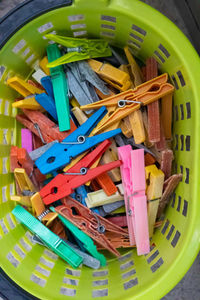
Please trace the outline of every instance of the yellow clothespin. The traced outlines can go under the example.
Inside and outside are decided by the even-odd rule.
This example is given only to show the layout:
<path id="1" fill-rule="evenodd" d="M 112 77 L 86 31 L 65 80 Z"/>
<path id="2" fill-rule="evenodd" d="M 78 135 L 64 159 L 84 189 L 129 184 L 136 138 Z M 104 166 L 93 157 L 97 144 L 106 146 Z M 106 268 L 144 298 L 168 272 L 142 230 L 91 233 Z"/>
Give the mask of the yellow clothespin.
<path id="1" fill-rule="evenodd" d="M 134 138 L 134 140 L 136 144 L 140 144 L 144 142 L 146 138 L 146 136 L 143 121 L 142 114 L 141 110 L 139 110 L 134 112 L 129 115 L 129 119 L 132 131 Z"/>
<path id="2" fill-rule="evenodd" d="M 131 84 L 129 75 L 127 73 L 120 70 L 107 63 L 103 63 L 93 59 L 89 59 L 88 62 L 90 66 L 103 80 L 107 82 L 112 86 L 121 91 L 125 91 L 130 88 L 130 86 Z"/>
<path id="3" fill-rule="evenodd" d="M 70 101 L 70 104 L 74 107 L 80 107 L 80 105 L 77 100 L 73 97 Z"/>
<path id="4" fill-rule="evenodd" d="M 27 206 L 25 207 L 30 207 L 31 209 L 32 205 L 30 199 L 31 197 L 30 196 L 16 195 L 11 195 L 10 198 L 12 201 L 15 201 L 22 205 Z"/>
<path id="5" fill-rule="evenodd" d="M 47 68 L 48 60 L 47 56 L 45 56 L 39 63 L 40 68 L 44 71 L 47 76 L 50 76 L 50 71 L 48 67 Z"/>
<path id="6" fill-rule="evenodd" d="M 37 189 L 32 182 L 28 176 L 26 172 L 23 168 L 15 168 L 14 172 L 14 176 L 18 184 L 20 189 L 22 192 L 24 191 L 37 192 Z"/>
<path id="7" fill-rule="evenodd" d="M 129 116 L 125 117 L 125 118 L 121 120 L 120 126 L 123 134 L 128 138 L 130 138 L 134 135 L 133 134 L 130 121 L 129 120 Z"/>
<path id="8" fill-rule="evenodd" d="M 159 205 L 159 202 L 163 192 L 164 177 L 164 173 L 160 170 L 154 165 L 150 165 L 150 166 L 145 167 L 146 179 L 146 192 L 148 203 L 148 210 L 149 230 L 149 236 L 152 237 L 158 209 Z"/>
<path id="9" fill-rule="evenodd" d="M 86 120 L 87 122 L 88 118 L 84 112 L 77 106 L 76 106 L 72 108 L 72 111 L 75 117 L 79 124 L 80 125 L 82 125 Z"/>
<path id="10" fill-rule="evenodd" d="M 132 78 L 133 76 L 132 77 L 132 73 L 131 69 L 130 64 L 126 65 L 122 64 L 123 65 L 120 65 L 119 69 L 122 71 L 127 73 L 130 77 L 131 84 L 130 88 L 133 89 L 135 86 L 134 82 L 134 78 Z"/>
<path id="11" fill-rule="evenodd" d="M 10 77 L 7 81 L 7 84 L 14 89 L 24 97 L 28 97 L 27 98 L 12 103 L 12 106 L 16 108 L 23 108 L 35 110 L 43 109 L 41 105 L 36 101 L 34 95 L 44 93 L 44 90 L 38 88 L 26 82 L 22 79 L 16 76 L 11 78 Z"/>
<path id="12" fill-rule="evenodd" d="M 50 225 L 56 218 L 58 214 L 54 212 L 50 212 L 48 209 L 47 211 L 42 200 L 39 193 L 35 193 L 31 198 L 31 202 L 33 210 L 33 211 L 36 215 L 38 219 L 44 223 L 45 223 L 46 226 Z"/>
<path id="13" fill-rule="evenodd" d="M 143 83 L 144 81 L 142 73 L 138 65 L 130 51 L 127 45 L 126 47 L 125 45 L 124 49 L 126 56 L 130 66 L 128 69 L 131 74 L 131 76 L 129 72 L 129 74 L 131 79 L 135 87 Z"/>

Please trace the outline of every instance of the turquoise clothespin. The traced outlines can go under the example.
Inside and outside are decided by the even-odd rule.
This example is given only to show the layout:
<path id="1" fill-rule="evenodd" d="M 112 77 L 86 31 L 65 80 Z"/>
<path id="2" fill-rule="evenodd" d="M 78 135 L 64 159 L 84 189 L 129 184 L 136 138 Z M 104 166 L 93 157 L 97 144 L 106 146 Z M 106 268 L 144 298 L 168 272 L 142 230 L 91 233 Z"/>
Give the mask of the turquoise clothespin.
<path id="1" fill-rule="evenodd" d="M 53 88 L 55 102 L 58 119 L 59 129 L 61 131 L 70 130 L 70 115 L 69 104 L 68 91 L 66 75 L 65 74 L 62 66 L 60 66 L 56 67 L 50 68 L 50 71 Z M 61 53 L 57 45 L 56 44 L 52 44 L 47 47 L 47 51 L 48 61 L 51 62 L 55 60 L 56 59 L 61 57 Z"/>
<path id="2" fill-rule="evenodd" d="M 110 49 L 107 41 L 101 39 L 97 39 L 75 38 L 55 35 L 53 34 L 46 34 L 45 37 L 50 40 L 54 41 L 59 44 L 66 47 L 67 53 L 61 57 L 52 62 L 53 61 L 49 61 L 49 64 L 46 66 L 50 68 L 55 67 L 64 64 L 91 58 L 104 57 L 111 56 L 112 54 L 111 49 Z"/>
<path id="3" fill-rule="evenodd" d="M 80 255 L 75 252 L 69 245 L 64 242 L 61 238 L 51 231 L 44 225 L 27 211 L 21 206 L 20 207 L 19 205 L 14 208 L 12 212 L 17 219 L 27 227 L 32 232 L 38 236 L 44 243 L 49 248 L 63 259 L 69 263 L 72 267 L 76 268 L 82 263 L 83 259 Z"/>

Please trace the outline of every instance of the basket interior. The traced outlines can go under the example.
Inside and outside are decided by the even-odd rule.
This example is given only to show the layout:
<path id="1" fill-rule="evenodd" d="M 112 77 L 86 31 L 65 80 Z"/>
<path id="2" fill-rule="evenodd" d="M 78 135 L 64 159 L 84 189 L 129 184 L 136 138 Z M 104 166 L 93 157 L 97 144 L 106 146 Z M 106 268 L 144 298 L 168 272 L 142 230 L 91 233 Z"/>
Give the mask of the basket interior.
<path id="1" fill-rule="evenodd" d="M 49 12 L 33 20 L 16 33 L 6 44 L 0 53 L 0 171 L 0 252 L 1 266 L 14 281 L 26 290 L 41 299 L 68 299 L 68 295 L 71 299 L 92 299 L 99 297 L 110 299 L 149 299 L 150 294 L 158 298 L 167 292 L 184 274 L 179 257 L 189 240 L 189 235 L 193 234 L 193 227 L 195 220 L 195 183 L 193 179 L 195 174 L 196 149 L 198 141 L 196 137 L 197 133 L 196 117 L 198 108 L 197 101 L 197 96 L 189 67 L 190 63 L 181 54 L 179 42 L 184 42 L 193 55 L 193 60 L 197 59 L 196 55 L 185 38 L 171 23 L 158 13 L 149 7 L 137 1 L 123 1 L 122 5 L 117 1 L 95 1 L 95 5 L 88 1 L 77 1 L 77 4 Z M 151 253 L 145 256 L 138 257 L 135 250 L 123 250 L 121 258 L 117 259 L 106 253 L 108 260 L 108 265 L 100 270 L 93 270 L 86 267 L 74 270 L 50 251 L 41 246 L 32 244 L 31 239 L 31 234 L 26 228 L 19 224 L 11 213 L 14 203 L 10 200 L 10 194 L 14 194 L 13 174 L 10 173 L 9 158 L 10 145 L 20 145 L 20 126 L 15 120 L 16 110 L 11 105 L 17 94 L 6 85 L 7 78 L 18 75 L 25 79 L 29 77 L 33 71 L 33 65 L 44 56 L 48 42 L 43 35 L 47 33 L 56 33 L 75 37 L 106 38 L 111 44 L 121 47 L 128 44 L 132 50 L 135 56 L 143 60 L 150 56 L 154 56 L 158 62 L 161 71 L 168 73 L 175 89 L 173 112 L 173 124 L 174 172 L 183 174 L 183 178 L 175 192 L 167 209 L 163 226 L 157 230 L 152 240 Z M 162 30 L 161 20 L 168 25 L 166 34 Z M 177 33 L 177 43 L 170 39 L 170 35 Z M 161 289 L 161 282 L 166 281 L 166 287 Z M 171 275 L 171 281 L 165 277 Z M 193 252 L 198 250 L 196 245 Z M 191 265 L 192 257 L 196 254 L 191 254 Z"/>

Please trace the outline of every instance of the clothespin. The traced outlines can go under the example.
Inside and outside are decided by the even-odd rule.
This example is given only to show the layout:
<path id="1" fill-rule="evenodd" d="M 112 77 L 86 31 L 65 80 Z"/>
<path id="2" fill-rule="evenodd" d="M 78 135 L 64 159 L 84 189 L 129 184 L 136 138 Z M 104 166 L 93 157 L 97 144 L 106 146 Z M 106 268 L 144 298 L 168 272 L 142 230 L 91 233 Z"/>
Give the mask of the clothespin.
<path id="1" fill-rule="evenodd" d="M 102 107 L 96 112 L 83 124 L 79 127 L 72 133 L 60 143 L 54 145 L 36 161 L 36 165 L 40 170 L 44 174 L 50 173 L 55 170 L 57 170 L 70 163 L 71 160 L 75 157 L 101 142 L 112 137 L 121 132 L 121 129 L 118 129 L 97 135 L 97 136 L 88 137 L 91 132 L 96 125 L 106 112 L 106 108 Z"/>
<path id="2" fill-rule="evenodd" d="M 104 130 L 116 122 L 129 115 L 136 110 L 140 109 L 141 105 L 147 105 L 173 92 L 174 88 L 171 84 L 167 83 L 168 75 L 163 73 L 163 75 L 142 84 L 138 86 L 133 90 L 129 90 L 107 98 L 91 104 L 85 106 L 81 106 L 81 110 L 96 109 L 104 105 L 109 108 L 110 108 L 109 113 L 109 117 L 103 125 L 99 128 L 99 132 Z"/>
<path id="3" fill-rule="evenodd" d="M 134 140 L 136 144 L 140 144 L 144 142 L 146 137 L 143 121 L 142 114 L 141 110 L 136 110 L 138 111 L 132 112 L 129 116 L 129 120 L 131 127 L 133 137 L 134 135 Z"/>
<path id="4" fill-rule="evenodd" d="M 145 153 L 145 166 L 153 165 L 156 161 L 155 157 L 149 153 Z"/>
<path id="5" fill-rule="evenodd" d="M 95 179 L 103 189 L 107 196 L 110 196 L 116 193 L 117 192 L 117 188 L 113 182 L 110 177 L 107 173 L 103 173 L 105 174 L 102 174 L 96 177 L 96 179 Z"/>
<path id="6" fill-rule="evenodd" d="M 143 123 L 145 131 L 146 139 L 145 137 L 144 145 L 148 148 L 150 148 L 154 146 L 154 143 L 153 143 L 149 141 L 148 132 L 148 119 L 147 112 L 148 111 L 144 110 L 142 112 Z"/>
<path id="7" fill-rule="evenodd" d="M 161 99 L 161 122 L 163 126 L 165 138 L 167 139 L 171 139 L 172 135 L 172 95 L 167 95 Z"/>
<path id="8" fill-rule="evenodd" d="M 10 198 L 11 200 L 16 202 L 31 209 L 32 207 L 31 201 L 30 200 L 31 196 L 25 196 L 22 194 L 20 195 L 11 195 Z"/>
<path id="9" fill-rule="evenodd" d="M 22 79 L 16 76 L 11 78 L 10 77 L 7 81 L 7 84 L 14 89 L 24 97 L 28 97 L 23 100 L 20 100 L 12 103 L 12 106 L 18 108 L 23 108 L 36 110 L 43 109 L 35 99 L 34 96 L 35 94 L 39 94 L 44 92 L 43 90 L 36 87 L 26 82 Z"/>
<path id="10" fill-rule="evenodd" d="M 39 89 L 44 90 L 44 89 L 41 84 L 30 79 L 29 80 L 28 78 L 27 83 L 33 86 L 38 88 Z"/>
<path id="11" fill-rule="evenodd" d="M 157 214 L 157 218 L 160 218 L 165 208 L 169 201 L 172 194 L 178 185 L 179 183 L 182 179 L 182 174 L 176 174 L 174 175 L 173 175 L 166 180 L 165 179 L 164 186 L 164 192 L 162 196 L 160 201 L 158 210 Z"/>
<path id="12" fill-rule="evenodd" d="M 23 128 L 21 130 L 21 144 L 22 148 L 25 148 L 29 154 L 32 150 L 33 152 L 33 140 L 32 133 L 29 129 Z"/>
<path id="13" fill-rule="evenodd" d="M 89 209 L 84 206 L 73 199 L 69 197 L 62 199 L 62 203 L 65 205 L 57 206 L 54 210 L 67 219 L 76 226 L 92 238 L 92 239 L 115 255 L 120 257 L 120 254 L 112 245 L 108 240 L 106 236 L 107 232 L 113 232 L 120 236 L 128 236 L 127 231 L 115 225 L 98 215 L 94 213 Z M 72 208 L 79 214 L 73 215 Z"/>
<path id="14" fill-rule="evenodd" d="M 37 188 L 36 187 L 28 176 L 26 172 L 23 168 L 15 168 L 14 172 L 14 176 L 17 184 L 21 193 L 21 194 L 17 196 L 30 196 L 34 194 L 33 193 L 37 192 Z M 24 198 L 22 197 L 21 200 L 24 201 L 28 201 L 29 204 L 29 200 L 28 198 Z"/>
<path id="15" fill-rule="evenodd" d="M 39 63 L 40 68 L 41 68 L 48 77 L 50 74 L 50 70 L 47 66 L 48 63 L 48 59 L 46 55 Z"/>
<path id="16" fill-rule="evenodd" d="M 133 132 L 132 130 L 130 120 L 128 115 L 126 118 L 125 116 L 125 118 L 121 120 L 120 126 L 122 130 L 122 132 L 127 138 L 131 138 L 133 136 Z"/>
<path id="17" fill-rule="evenodd" d="M 112 54 L 107 41 L 100 39 L 96 39 L 74 38 L 55 35 L 53 34 L 46 34 L 45 37 L 65 47 L 64 49 L 66 49 L 67 53 L 61 57 L 52 62 L 50 60 L 47 66 L 50 68 L 65 64 L 72 62 L 93 58 L 111 56 Z"/>
<path id="18" fill-rule="evenodd" d="M 81 256 L 77 254 L 74 250 L 61 239 L 38 220 L 35 218 L 27 211 L 22 207 L 18 205 L 14 208 L 12 212 L 15 217 L 31 231 L 39 237 L 45 244 L 48 247 L 59 256 L 66 261 L 73 267 L 76 268 L 81 264 L 83 260 Z"/>
<path id="19" fill-rule="evenodd" d="M 127 224 L 127 220 L 126 216 L 113 216 L 115 217 L 110 217 L 106 219 L 108 220 L 112 223 L 118 225 L 120 227 L 125 227 L 129 226 Z"/>
<path id="20" fill-rule="evenodd" d="M 32 76 L 35 80 L 37 82 L 40 84 L 41 84 L 41 79 L 47 75 L 39 68 L 38 67 L 37 71 L 35 71 L 32 75 Z"/>
<path id="21" fill-rule="evenodd" d="M 66 76 L 61 65 L 58 67 L 50 68 L 50 71 L 53 88 L 54 96 L 56 107 L 57 114 L 58 118 L 59 128 L 60 131 L 70 130 L 70 114 L 69 107 L 68 90 L 66 78 Z M 47 47 L 47 49 L 48 61 L 51 62 L 61 57 L 61 53 L 59 48 L 56 44 L 52 44 Z"/>
<path id="22" fill-rule="evenodd" d="M 66 241 L 67 237 L 64 226 L 63 225 L 61 221 L 58 218 L 54 220 L 48 227 L 48 228 L 62 239 L 64 239 L 66 243 Z"/>
<path id="23" fill-rule="evenodd" d="M 110 143 L 110 142 L 106 140 L 102 143 L 94 150 L 82 159 L 75 165 L 64 174 L 59 174 L 48 184 L 40 190 L 40 194 L 45 204 L 49 204 L 71 194 L 74 189 L 84 184 L 88 181 L 112 169 L 121 165 L 121 161 L 115 161 L 106 165 L 100 166 L 96 168 L 91 169 L 90 167 L 98 157 L 102 155 L 102 154 L 106 149 Z"/>
<path id="24" fill-rule="evenodd" d="M 116 249 L 121 248 L 131 248 L 136 246 L 134 245 L 130 245 L 130 241 L 128 237 L 127 235 L 127 237 L 116 235 L 115 233 L 111 232 L 110 231 L 107 235 L 107 237 L 109 241 Z M 100 245 L 99 244 L 98 249 L 101 250 L 106 249 L 104 248 Z"/>
<path id="25" fill-rule="evenodd" d="M 79 241 L 83 242 L 83 246 L 87 252 L 91 254 L 92 256 L 93 257 L 99 260 L 101 264 L 101 266 L 105 266 L 106 264 L 106 259 L 103 254 L 100 254 L 97 250 L 96 246 L 94 244 L 93 240 L 76 226 L 67 219 L 60 214 L 58 214 L 58 217 L 64 225 L 68 229 L 73 233 L 73 235 L 77 237 Z M 51 211 L 56 212 L 57 210 L 57 208 L 51 207 L 50 208 Z"/>
<path id="26" fill-rule="evenodd" d="M 159 102 L 158 100 L 152 103 L 147 106 L 148 114 L 148 133 L 149 141 L 152 142 L 159 142 L 160 140 L 160 117 Z M 146 79 L 147 81 L 152 79 L 158 76 L 158 64 L 154 57 L 148 57 L 146 61 Z"/>
<path id="27" fill-rule="evenodd" d="M 165 180 L 171 176 L 171 172 L 173 157 L 174 159 L 173 155 L 173 151 L 168 149 L 167 149 L 163 151 L 162 152 L 160 169 L 162 170 L 165 175 Z"/>
<path id="28" fill-rule="evenodd" d="M 10 156 L 10 160 L 11 172 L 15 172 L 13 171 L 17 168 L 24 168 L 29 177 L 33 171 L 33 163 L 31 159 L 26 150 L 27 149 L 21 148 L 16 147 L 18 146 L 11 146 Z"/>
<path id="29" fill-rule="evenodd" d="M 95 89 L 96 93 L 100 99 L 104 99 L 115 94 L 117 94 L 112 90 L 111 89 L 109 86 L 108 91 L 109 94 L 103 94 L 101 91 L 96 88 Z"/>
<path id="30" fill-rule="evenodd" d="M 164 129 L 161 121 L 160 123 L 160 141 L 159 141 L 155 143 L 155 147 L 158 151 L 162 151 L 166 150 L 167 146 L 165 137 L 164 133 Z"/>
<path id="31" fill-rule="evenodd" d="M 57 122 L 58 119 L 57 114 L 56 107 L 54 99 L 53 87 L 52 85 L 51 78 L 48 76 L 41 78 L 41 82 L 46 91 L 46 93 L 36 94 L 35 97 L 36 101 L 53 117 Z"/>
<path id="32" fill-rule="evenodd" d="M 99 100 L 99 99 L 94 88 L 95 87 L 99 90 L 105 95 L 109 95 L 109 91 L 105 84 L 92 69 L 86 61 L 78 61 L 80 62 L 75 62 L 67 64 L 67 72 L 69 89 L 79 103 L 81 105 L 85 105 Z"/>
<path id="33" fill-rule="evenodd" d="M 146 179 L 147 184 L 146 191 L 148 203 L 148 208 L 149 228 L 149 236 L 152 237 L 158 209 L 160 199 L 162 195 L 163 191 L 164 177 L 164 173 L 160 170 L 154 165 L 150 165 L 150 166 L 145 167 Z"/>
<path id="34" fill-rule="evenodd" d="M 53 212 L 51 212 L 47 209 L 46 209 L 41 197 L 40 196 L 40 195 L 37 191 L 31 198 L 32 207 L 35 214 L 39 221 L 42 221 L 47 226 L 48 226 L 57 218 L 58 214 Z"/>
<path id="35" fill-rule="evenodd" d="M 88 118 L 82 110 L 78 107 L 74 107 L 73 106 L 72 111 L 75 117 L 79 124 L 80 125 L 81 125 L 85 122 L 86 122 Z"/>
<path id="36" fill-rule="evenodd" d="M 131 84 L 129 75 L 126 73 L 116 68 L 109 64 L 100 62 L 96 60 L 92 59 L 89 59 L 88 62 L 90 66 L 101 78 L 112 86 L 121 91 L 125 91 L 129 89 Z"/>
<path id="37" fill-rule="evenodd" d="M 33 162 L 34 161 L 35 161 L 44 153 L 55 144 L 58 143 L 58 140 L 56 140 L 54 141 L 49 143 L 44 145 L 45 146 L 42 146 L 30 152 L 29 155 Z"/>
<path id="38" fill-rule="evenodd" d="M 134 85 L 136 88 L 139 84 L 140 86 L 144 80 L 143 79 L 142 73 L 138 65 L 130 51 L 127 45 L 126 47 L 125 45 L 124 50 L 126 57 L 129 63 L 129 69 L 128 67 L 130 74 L 130 78 L 131 78 Z"/>
<path id="39" fill-rule="evenodd" d="M 93 192 L 87 194 L 86 203 L 88 208 L 91 208 L 101 206 L 107 204 L 108 204 L 119 201 L 124 199 L 123 194 L 122 196 L 118 190 L 118 189 L 116 193 L 110 196 L 107 196 L 103 189 L 100 189 L 100 190 Z M 118 187 L 118 185 L 116 186 Z"/>
<path id="40" fill-rule="evenodd" d="M 36 135 L 32 132 L 33 140 L 33 148 L 34 150 L 39 148 L 43 146 L 41 145 L 44 145 L 40 137 Z"/>
<path id="41" fill-rule="evenodd" d="M 125 213 L 124 199 L 119 201 L 107 204 L 105 204 L 101 207 L 99 207 L 99 212 L 102 217 L 105 217 L 107 215 L 112 214 L 110 215 L 117 213 L 115 214 L 121 213 Z M 121 207 L 122 209 L 124 211 L 121 211 Z"/>
<path id="42" fill-rule="evenodd" d="M 136 243 L 138 255 L 148 254 L 150 250 L 149 239 L 148 221 L 147 212 L 147 201 L 145 193 L 145 182 L 144 149 L 132 150 L 131 145 L 126 145 L 128 146 L 119 147 L 118 150 L 119 157 L 123 163 L 120 168 L 122 176 L 122 182 L 124 189 L 124 195 L 128 227 L 129 232 L 130 244 L 133 245 Z"/>
<path id="43" fill-rule="evenodd" d="M 55 140 L 61 141 L 69 135 L 76 129 L 76 127 L 72 120 L 70 121 L 72 126 L 71 125 L 71 130 L 67 132 L 60 132 L 58 126 L 52 121 L 39 111 L 23 110 L 24 115 L 17 115 L 16 118 L 17 120 L 30 130 L 36 135 L 41 138 L 43 144 L 49 143 Z"/>

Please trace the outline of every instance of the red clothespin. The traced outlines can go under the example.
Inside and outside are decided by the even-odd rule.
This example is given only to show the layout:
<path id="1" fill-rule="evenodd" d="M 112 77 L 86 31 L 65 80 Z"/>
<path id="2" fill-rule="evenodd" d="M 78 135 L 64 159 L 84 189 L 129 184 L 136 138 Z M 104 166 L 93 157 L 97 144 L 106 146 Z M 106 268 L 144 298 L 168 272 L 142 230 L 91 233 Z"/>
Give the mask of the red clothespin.
<path id="1" fill-rule="evenodd" d="M 120 256 L 120 254 L 108 239 L 106 235 L 107 233 L 112 232 L 120 236 L 128 236 L 127 230 L 123 229 L 116 225 L 110 222 L 104 218 L 94 213 L 89 209 L 70 197 L 67 197 L 62 200 L 63 205 L 55 207 L 55 211 L 67 219 L 80 229 L 87 234 L 92 238 L 99 244 L 112 253 L 116 256 Z"/>
<path id="2" fill-rule="evenodd" d="M 43 199 L 44 203 L 47 205 L 60 199 L 71 194 L 75 188 L 80 186 L 106 172 L 121 165 L 121 161 L 116 161 L 94 168 L 89 169 L 94 163 L 105 151 L 111 144 L 109 140 L 106 140 L 99 145 L 98 145 L 96 149 L 91 152 L 84 157 L 76 164 L 65 173 L 63 174 L 59 174 L 49 183 L 40 191 L 40 194 Z"/>
<path id="3" fill-rule="evenodd" d="M 39 148 L 44 145 L 43 142 L 42 142 L 40 137 L 34 134 L 33 135 L 33 150 L 37 149 L 38 148 Z"/>
<path id="4" fill-rule="evenodd" d="M 162 151 L 166 149 L 167 147 L 166 141 L 164 133 L 164 129 L 161 121 L 160 123 L 160 141 L 159 141 L 155 143 L 155 147 L 158 151 Z"/>
<path id="5" fill-rule="evenodd" d="M 148 133 L 149 141 L 152 142 L 159 142 L 160 140 L 160 117 L 159 104 L 159 100 L 158 100 L 154 102 L 148 105 L 147 104 L 148 116 Z M 146 71 L 145 73 L 146 81 L 148 81 L 158 76 L 158 66 L 157 62 L 154 57 L 149 57 L 146 61 Z"/>
<path id="6" fill-rule="evenodd" d="M 18 115 L 17 114 L 16 119 L 26 127 L 31 130 L 34 134 L 40 137 L 44 144 L 47 143 L 57 140 L 61 141 L 64 139 L 76 129 L 76 127 L 72 120 L 70 121 L 71 123 L 71 128 L 69 131 L 65 132 L 61 132 L 60 133 L 59 128 L 56 124 L 43 114 L 41 112 L 24 109 L 23 111 L 24 115 Z"/>

